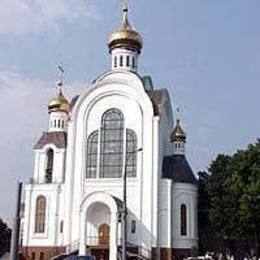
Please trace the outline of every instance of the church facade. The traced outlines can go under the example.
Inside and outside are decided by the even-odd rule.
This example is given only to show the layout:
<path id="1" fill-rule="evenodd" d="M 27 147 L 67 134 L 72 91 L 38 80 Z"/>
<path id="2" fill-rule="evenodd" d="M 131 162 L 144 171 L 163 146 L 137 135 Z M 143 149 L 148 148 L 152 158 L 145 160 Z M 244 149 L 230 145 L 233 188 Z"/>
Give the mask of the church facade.
<path id="1" fill-rule="evenodd" d="M 126 219 L 127 259 L 180 259 L 190 254 L 191 249 L 198 245 L 197 228 L 197 181 L 185 157 L 186 135 L 181 126 L 179 118 L 174 122 L 171 102 L 166 89 L 154 89 L 151 77 L 144 77 L 138 73 L 139 58 L 143 42 L 140 34 L 132 28 L 128 20 L 128 10 L 125 6 L 123 13 L 123 22 L 117 31 L 110 36 L 108 45 L 111 56 L 111 69 L 96 79 L 69 102 L 62 93 L 62 79 L 58 83 L 60 89 L 56 97 L 48 104 L 49 120 L 48 130 L 44 132 L 34 147 L 35 158 L 34 175 L 25 189 L 25 208 L 23 222 L 23 237 L 22 252 L 24 259 L 56 259 L 63 259 L 68 254 L 95 255 L 97 259 L 107 259 L 114 260 L 121 259 L 124 228 L 123 221 L 124 205 L 127 209 Z M 126 176 L 126 188 L 124 184 L 124 176 Z M 124 200 L 124 190 L 126 195 Z"/>

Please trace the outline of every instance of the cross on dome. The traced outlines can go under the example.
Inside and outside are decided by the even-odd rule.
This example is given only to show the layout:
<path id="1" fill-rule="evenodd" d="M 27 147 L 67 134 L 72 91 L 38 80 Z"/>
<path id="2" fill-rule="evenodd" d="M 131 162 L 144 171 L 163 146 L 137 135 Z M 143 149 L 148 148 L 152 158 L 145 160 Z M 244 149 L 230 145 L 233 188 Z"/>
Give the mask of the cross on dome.
<path id="1" fill-rule="evenodd" d="M 64 68 L 62 64 L 59 64 L 57 67 L 57 78 L 56 86 L 58 89 L 58 95 L 51 99 L 51 100 L 48 105 L 48 107 L 49 113 L 54 112 L 60 112 L 58 111 L 69 113 L 70 109 L 70 105 L 68 101 L 64 96 L 62 92 L 63 82 L 64 72 L 65 72 Z"/>
<path id="2" fill-rule="evenodd" d="M 57 70 L 58 76 L 57 85 L 59 92 L 62 92 L 63 80 L 65 71 L 62 63 L 61 63 L 57 66 Z"/>

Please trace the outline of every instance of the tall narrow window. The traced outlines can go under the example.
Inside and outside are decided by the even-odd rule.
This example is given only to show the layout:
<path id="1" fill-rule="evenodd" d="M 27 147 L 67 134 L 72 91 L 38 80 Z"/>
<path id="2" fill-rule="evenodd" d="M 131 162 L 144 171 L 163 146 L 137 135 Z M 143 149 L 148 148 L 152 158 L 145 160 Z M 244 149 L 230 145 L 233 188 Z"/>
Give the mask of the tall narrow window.
<path id="1" fill-rule="evenodd" d="M 135 57 L 132 57 L 132 67 L 135 68 L 136 66 L 135 61 Z"/>
<path id="2" fill-rule="evenodd" d="M 120 67 L 123 67 L 123 56 L 120 56 Z"/>
<path id="3" fill-rule="evenodd" d="M 53 160 L 54 154 L 53 149 L 49 149 L 47 153 L 47 160 L 45 174 L 45 181 L 46 183 L 50 183 L 52 182 L 53 166 Z"/>
<path id="4" fill-rule="evenodd" d="M 98 131 L 94 131 L 88 138 L 87 143 L 87 161 L 86 174 L 86 178 L 96 178 L 97 170 L 97 160 L 98 142 Z"/>
<path id="5" fill-rule="evenodd" d="M 130 65 L 130 57 L 128 55 L 126 58 L 126 66 L 129 67 Z"/>
<path id="6" fill-rule="evenodd" d="M 123 115 L 121 111 L 117 109 L 110 109 L 103 114 L 101 125 L 101 140 L 100 163 L 100 178 L 118 178 L 122 177 L 123 157 L 124 128 L 124 120 Z"/>
<path id="7" fill-rule="evenodd" d="M 137 148 L 137 138 L 135 133 L 133 130 L 127 129 L 126 132 L 126 168 L 127 176 L 130 177 L 136 177 L 136 166 Z"/>
<path id="8" fill-rule="evenodd" d="M 64 224 L 63 219 L 60 223 L 60 233 L 63 233 L 63 227 L 64 226 L 63 222 Z"/>
<path id="9" fill-rule="evenodd" d="M 181 234 L 182 236 L 186 236 L 187 234 L 187 208 L 185 204 L 182 204 L 180 210 L 181 211 L 180 214 L 181 225 L 180 226 L 181 230 Z"/>
<path id="10" fill-rule="evenodd" d="M 58 127 L 60 127 L 60 125 L 61 121 L 59 119 L 58 121 Z"/>
<path id="11" fill-rule="evenodd" d="M 114 68 L 117 68 L 117 56 L 115 56 L 114 59 Z"/>
<path id="12" fill-rule="evenodd" d="M 36 205 L 35 220 L 35 233 L 44 233 L 45 231 L 45 226 L 46 208 L 46 200 L 44 196 L 39 196 L 36 201 Z"/>

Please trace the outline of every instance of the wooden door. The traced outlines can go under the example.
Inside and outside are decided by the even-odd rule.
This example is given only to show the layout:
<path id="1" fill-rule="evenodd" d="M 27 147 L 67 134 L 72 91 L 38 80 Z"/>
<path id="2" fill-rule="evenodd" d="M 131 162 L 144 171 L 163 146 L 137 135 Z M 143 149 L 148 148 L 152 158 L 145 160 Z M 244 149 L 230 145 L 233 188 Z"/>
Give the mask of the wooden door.
<path id="1" fill-rule="evenodd" d="M 109 246 L 109 237 L 110 229 L 109 225 L 105 224 L 101 224 L 103 225 L 100 225 L 99 230 L 99 246 Z"/>

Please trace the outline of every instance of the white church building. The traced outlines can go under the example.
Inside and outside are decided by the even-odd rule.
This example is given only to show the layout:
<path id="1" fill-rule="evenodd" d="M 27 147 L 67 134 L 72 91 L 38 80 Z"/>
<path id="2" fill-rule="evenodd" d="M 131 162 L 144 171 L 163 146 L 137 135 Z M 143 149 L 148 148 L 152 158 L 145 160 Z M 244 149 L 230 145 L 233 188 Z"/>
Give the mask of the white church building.
<path id="1" fill-rule="evenodd" d="M 22 249 L 23 259 L 46 260 L 58 255 L 63 256 L 71 254 L 86 255 L 94 255 L 97 259 L 114 260 L 121 259 L 123 235 L 123 210 L 125 204 L 127 208 L 126 223 L 127 259 L 181 259 L 190 254 L 192 248 L 198 246 L 197 223 L 197 181 L 185 157 L 186 135 L 181 126 L 179 118 L 174 122 L 171 102 L 167 89 L 154 89 L 151 77 L 143 76 L 138 73 L 139 60 L 143 44 L 141 35 L 132 28 L 128 20 L 128 8 L 124 7 L 122 25 L 109 37 L 108 45 L 111 56 L 111 68 L 84 88 L 83 92 L 75 97 L 69 102 L 62 93 L 62 79 L 58 83 L 60 88 L 57 96 L 52 99 L 48 105 L 49 119 L 48 130 L 42 134 L 34 147 L 35 162 L 33 179 L 25 186 L 25 208 L 23 222 L 23 240 Z M 124 175 L 126 175 L 126 205 L 124 198 Z"/>

